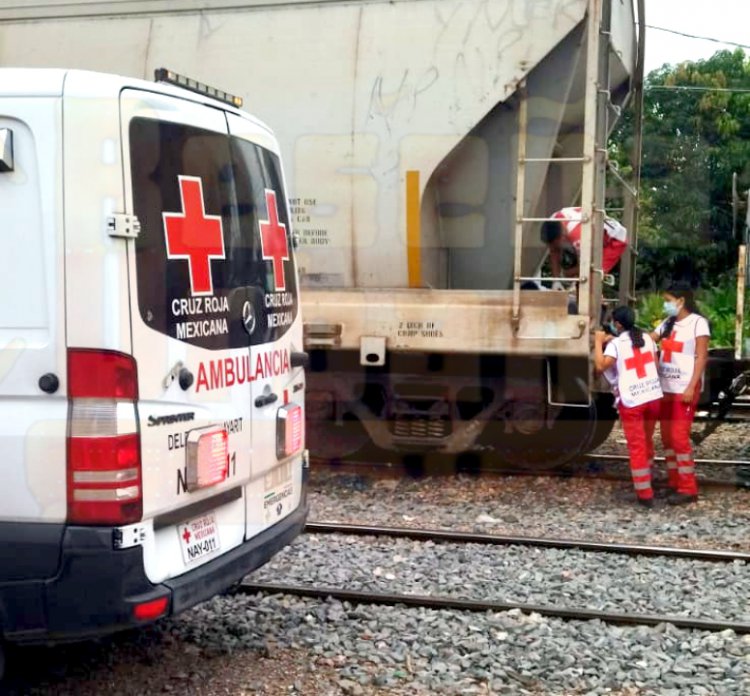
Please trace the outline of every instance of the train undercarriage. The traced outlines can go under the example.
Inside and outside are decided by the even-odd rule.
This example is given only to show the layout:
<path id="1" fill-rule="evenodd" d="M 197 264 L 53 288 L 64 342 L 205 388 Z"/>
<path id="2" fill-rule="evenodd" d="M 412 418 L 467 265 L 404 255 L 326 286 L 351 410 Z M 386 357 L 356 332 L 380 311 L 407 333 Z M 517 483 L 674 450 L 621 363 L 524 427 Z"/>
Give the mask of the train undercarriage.
<path id="1" fill-rule="evenodd" d="M 335 460 L 379 450 L 401 458 L 413 458 L 433 452 L 461 456 L 479 454 L 494 466 L 522 467 L 541 470 L 560 467 L 603 444 L 618 419 L 612 394 L 604 390 L 589 394 L 587 378 L 588 361 L 574 358 L 423 353 L 419 354 L 390 354 L 386 364 L 379 367 L 362 367 L 357 353 L 312 351 L 309 376 L 307 410 L 309 447 L 320 458 Z M 700 405 L 716 423 L 722 419 L 739 390 L 746 391 L 750 367 L 747 361 L 735 361 L 728 351 L 712 350 Z"/>
<path id="2" fill-rule="evenodd" d="M 307 403 L 309 446 L 317 455 L 328 459 L 349 457 L 372 443 L 376 448 L 405 455 L 432 452 L 451 454 L 486 452 L 500 463 L 546 468 L 558 466 L 597 446 L 609 434 L 615 417 L 610 393 L 597 393 L 591 398 L 588 391 L 588 363 L 585 359 L 430 353 L 390 354 L 386 365 L 379 367 L 362 367 L 355 353 L 314 351 L 311 355 Z"/>

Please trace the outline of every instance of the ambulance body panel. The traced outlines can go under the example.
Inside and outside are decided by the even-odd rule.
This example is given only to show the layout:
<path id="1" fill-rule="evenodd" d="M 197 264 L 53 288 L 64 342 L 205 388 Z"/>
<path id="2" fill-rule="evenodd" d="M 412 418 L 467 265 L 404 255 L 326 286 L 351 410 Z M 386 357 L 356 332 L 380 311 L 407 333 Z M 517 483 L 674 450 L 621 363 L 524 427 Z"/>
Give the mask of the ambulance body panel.
<path id="1" fill-rule="evenodd" d="M 3 307 L 0 311 L 0 399 L 3 485 L 0 496 L 0 637 L 17 642 L 51 641 L 94 636 L 178 612 L 221 591 L 263 563 L 301 531 L 305 522 L 307 457 L 304 447 L 304 356 L 292 235 L 278 145 L 269 128 L 230 105 L 171 86 L 88 72 L 0 69 L 0 134 L 12 132 L 12 167 L 6 172 L 0 159 L 0 228 L 9 250 L 2 262 Z"/>

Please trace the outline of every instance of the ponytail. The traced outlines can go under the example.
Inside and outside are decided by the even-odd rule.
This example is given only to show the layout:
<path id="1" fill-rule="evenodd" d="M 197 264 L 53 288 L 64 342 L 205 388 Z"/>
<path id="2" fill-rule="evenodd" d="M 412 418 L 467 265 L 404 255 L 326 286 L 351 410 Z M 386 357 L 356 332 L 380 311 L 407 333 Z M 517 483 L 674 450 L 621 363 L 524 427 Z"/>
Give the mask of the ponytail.
<path id="1" fill-rule="evenodd" d="M 667 318 L 659 335 L 660 339 L 662 339 L 671 335 L 673 331 L 677 318 L 676 316 L 671 316 Z"/>
<path id="2" fill-rule="evenodd" d="M 640 328 L 635 325 L 635 314 L 632 308 L 627 306 L 620 306 L 614 310 L 612 315 L 613 319 L 623 326 L 626 331 L 628 331 L 630 339 L 634 348 L 643 348 L 645 344 L 643 332 Z"/>
<path id="3" fill-rule="evenodd" d="M 631 339 L 632 345 L 637 348 L 643 348 L 645 345 L 644 337 L 643 336 L 643 331 L 639 327 L 633 326 L 629 331 L 629 335 Z"/>

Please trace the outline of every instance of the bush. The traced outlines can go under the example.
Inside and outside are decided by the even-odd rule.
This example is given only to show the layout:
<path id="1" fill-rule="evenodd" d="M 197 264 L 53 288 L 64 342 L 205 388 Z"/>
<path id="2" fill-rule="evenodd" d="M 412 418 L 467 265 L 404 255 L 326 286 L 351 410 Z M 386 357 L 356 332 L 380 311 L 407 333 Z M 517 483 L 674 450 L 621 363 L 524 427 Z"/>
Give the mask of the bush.
<path id="1" fill-rule="evenodd" d="M 711 331 L 710 348 L 734 348 L 735 336 L 736 289 L 736 281 L 731 278 L 714 287 L 698 292 L 696 298 L 700 311 L 709 320 Z M 639 324 L 645 328 L 653 329 L 661 323 L 664 319 L 662 295 L 657 293 L 645 293 L 638 298 L 637 311 Z M 746 309 L 743 327 L 743 335 L 748 336 L 750 325 L 750 296 L 746 296 L 745 303 Z"/>

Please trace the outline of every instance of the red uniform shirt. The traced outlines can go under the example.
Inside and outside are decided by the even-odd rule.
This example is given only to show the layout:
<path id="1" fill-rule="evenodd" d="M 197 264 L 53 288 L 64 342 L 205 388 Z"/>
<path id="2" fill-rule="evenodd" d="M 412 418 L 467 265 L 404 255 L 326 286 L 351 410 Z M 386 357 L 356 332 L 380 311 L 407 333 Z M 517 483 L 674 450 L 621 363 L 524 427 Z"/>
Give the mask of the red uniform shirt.
<path id="1" fill-rule="evenodd" d="M 627 246 L 627 230 L 618 221 L 605 216 L 604 223 L 604 229 L 602 267 L 604 272 L 608 273 L 612 270 L 619 260 Z M 576 253 L 580 256 L 581 216 L 581 207 L 568 207 L 560 210 L 553 214 L 553 218 L 560 219 L 563 223 L 566 239 L 575 249 Z"/>

